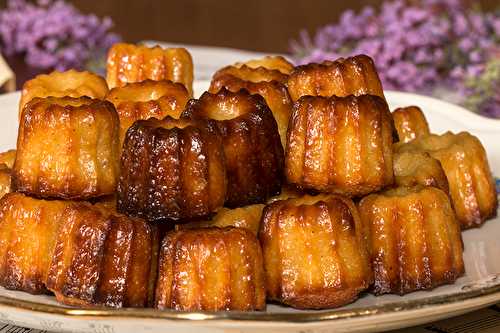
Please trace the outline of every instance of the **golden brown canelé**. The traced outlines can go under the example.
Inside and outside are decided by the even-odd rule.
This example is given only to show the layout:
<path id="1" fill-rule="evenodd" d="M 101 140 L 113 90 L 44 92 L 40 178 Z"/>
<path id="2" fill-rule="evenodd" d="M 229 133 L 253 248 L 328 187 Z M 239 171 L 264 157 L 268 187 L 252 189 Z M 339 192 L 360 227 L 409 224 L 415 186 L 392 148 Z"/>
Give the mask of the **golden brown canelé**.
<path id="1" fill-rule="evenodd" d="M 239 68 L 246 66 L 252 68 L 263 68 L 269 70 L 276 70 L 284 74 L 289 75 L 294 67 L 288 60 L 281 56 L 265 56 L 261 58 L 248 60 L 244 62 L 239 62 L 234 64 L 233 66 Z"/>
<path id="2" fill-rule="evenodd" d="M 449 193 L 449 188 L 447 178 L 439 160 L 432 157 L 426 152 L 420 151 L 411 151 L 401 152 L 395 151 L 393 155 L 394 183 L 396 186 L 411 187 L 418 185 L 427 186 L 431 186 L 439 188 L 446 193 Z"/>
<path id="3" fill-rule="evenodd" d="M 19 193 L 11 193 L 0 199 L 0 284 L 5 288 L 24 291 L 36 294 L 45 293 L 49 290 L 55 293 L 58 300 L 66 304 L 87 306 L 100 305 L 119 307 L 125 306 L 144 307 L 152 300 L 155 279 L 157 242 L 155 231 L 145 221 L 133 219 L 94 207 L 88 203 L 65 201 L 49 201 L 32 198 Z"/>
<path id="4" fill-rule="evenodd" d="M 267 56 L 259 59 L 255 59 L 240 63 L 224 67 L 216 72 L 213 77 L 214 81 L 217 81 L 219 77 L 228 75 L 246 81 L 255 83 L 276 81 L 283 84 L 287 84 L 288 76 L 293 69 L 293 65 L 284 58 L 280 56 Z"/>
<path id="5" fill-rule="evenodd" d="M 143 119 L 148 119 L 152 117 L 161 118 L 168 116 L 175 118 L 179 118 L 190 97 L 188 91 L 182 84 L 164 80 L 158 81 L 147 80 L 141 82 L 129 83 L 122 87 L 116 87 L 112 89 L 106 97 L 115 107 L 120 119 L 120 143 L 122 144 L 127 130 L 135 121 Z"/>
<path id="6" fill-rule="evenodd" d="M 55 238 L 54 248 L 47 274 L 47 288 L 55 294 L 57 300 L 64 304 L 82 306 L 102 305 L 113 307 L 144 307 L 152 304 L 156 274 L 156 266 L 158 242 L 156 230 L 143 220 L 132 218 L 103 209 L 97 208 L 88 204 L 81 203 L 67 207 L 61 218 L 63 222 Z"/>
<path id="7" fill-rule="evenodd" d="M 328 192 L 340 193 L 349 196 L 359 196 L 376 191 L 393 183 L 392 147 L 393 139 L 393 121 L 386 102 L 378 96 L 364 95 L 358 97 L 352 96 L 338 97 L 303 96 L 294 105 L 289 125 L 285 161 L 285 174 L 288 182 L 300 188 Z"/>
<path id="8" fill-rule="evenodd" d="M 17 154 L 12 176 L 12 186 L 14 190 L 45 198 L 86 199 L 114 193 L 118 179 L 119 165 L 119 146 L 118 142 L 119 120 L 115 109 L 111 103 L 85 97 L 77 98 L 61 97 L 34 98 L 25 106 L 20 121 L 17 144 Z"/>
<path id="9" fill-rule="evenodd" d="M 120 87 L 128 83 L 136 82 L 140 82 L 148 79 L 156 81 L 167 80 L 183 84 L 192 96 L 193 90 L 193 62 L 190 54 L 185 48 L 168 48 L 164 49 L 159 46 L 151 47 L 140 45 L 122 43 L 118 43 L 113 45 L 109 51 L 107 61 L 107 81 L 109 88 Z"/>
<path id="10" fill-rule="evenodd" d="M 446 193 L 434 187 L 421 187 L 407 188 L 402 187 L 381 193 L 372 194 L 362 199 L 359 205 L 359 210 L 363 224 L 375 277 L 373 288 L 375 294 L 393 293 L 402 295 L 413 291 L 430 289 L 443 284 L 452 283 L 464 273 L 464 265 L 462 255 L 463 249 L 460 228 Z"/>
<path id="11" fill-rule="evenodd" d="M 312 63 L 295 67 L 288 79 L 288 90 L 293 101 L 297 101 L 302 96 L 325 96 L 323 97 L 337 96 L 341 97 L 351 95 L 357 96 L 366 94 L 375 95 L 385 99 L 383 92 L 382 85 L 372 59 L 365 55 L 358 55 L 353 57 L 336 59 L 336 61 L 326 61 L 322 63 Z"/>
<path id="12" fill-rule="evenodd" d="M 161 246 L 155 301 L 155 307 L 161 309 L 172 309 L 186 311 L 212 311 L 233 310 L 242 311 L 263 310 L 265 306 L 265 285 L 261 250 L 258 239 L 249 231 L 242 228 L 208 228 L 183 230 L 171 232 L 165 237 Z"/>
<path id="13" fill-rule="evenodd" d="M 277 123 L 280 136 L 283 147 L 286 145 L 286 134 L 292 107 L 292 103 L 286 87 L 283 83 L 275 80 L 268 81 L 266 80 L 255 82 L 250 80 L 239 72 L 230 74 L 223 70 L 215 74 L 211 82 L 209 92 L 216 93 L 223 87 L 233 92 L 237 92 L 244 88 L 252 94 L 257 94 L 262 96 L 271 110 Z M 251 69 L 251 71 L 256 71 L 259 69 Z"/>
<path id="14" fill-rule="evenodd" d="M 61 221 L 61 215 L 70 202 L 38 200 L 19 193 L 9 193 L 0 200 L 0 285 L 8 289 L 19 290 L 34 294 L 47 293 L 46 280 L 54 245 L 55 239 Z"/>
<path id="15" fill-rule="evenodd" d="M 392 113 L 394 121 L 395 127 L 397 131 L 400 142 L 408 142 L 415 139 L 415 138 L 428 135 L 430 132 L 428 123 L 422 111 L 419 107 L 415 106 L 408 106 L 410 107 L 398 108 Z"/>
<path id="16" fill-rule="evenodd" d="M 395 151 L 400 152 L 426 151 L 434 158 L 439 160 L 447 177 L 452 204 L 462 229 L 481 226 L 485 220 L 496 215 L 498 206 L 497 195 L 493 178 L 489 166 L 485 150 L 478 138 L 467 132 L 461 132 L 457 134 L 449 132 L 442 135 L 430 135 L 416 139 L 408 143 L 395 144 Z"/>
<path id="17" fill-rule="evenodd" d="M 183 113 L 182 117 L 208 119 L 217 127 L 222 135 L 228 182 L 226 205 L 231 208 L 264 202 L 270 197 L 279 193 L 281 186 L 283 174 L 283 149 L 280 139 L 277 124 L 269 108 L 262 97 L 258 95 L 252 95 L 244 89 L 234 93 L 224 88 L 214 95 L 206 91 L 198 100 L 191 100 Z"/>
<path id="18" fill-rule="evenodd" d="M 152 118 L 135 122 L 126 134 L 121 160 L 121 172 L 118 190 L 117 210 L 130 215 L 142 217 L 150 221 L 191 219 L 207 216 L 223 206 L 226 193 L 226 177 L 222 139 L 216 128 L 207 121 L 183 119 L 177 120 L 169 116 L 162 120 Z"/>
<path id="19" fill-rule="evenodd" d="M 368 288 L 373 280 L 373 276 L 357 210 L 351 199 L 336 195 L 320 195 L 318 196 L 305 196 L 300 198 L 277 201 L 267 206 L 264 210 L 259 237 L 262 247 L 266 277 L 267 298 L 300 309 L 315 309 L 339 307 L 354 301 L 362 291 Z"/>
<path id="20" fill-rule="evenodd" d="M 235 227 L 249 229 L 255 236 L 258 233 L 260 225 L 263 210 L 265 206 L 264 204 L 255 204 L 247 206 L 231 209 L 225 208 L 221 208 L 211 220 L 203 221 L 196 221 L 185 224 L 180 224 L 176 225 L 176 230 L 188 229 L 214 227 Z"/>
<path id="21" fill-rule="evenodd" d="M 31 100 L 36 97 L 44 98 L 49 96 L 56 97 L 71 97 L 76 98 L 84 96 L 96 99 L 104 99 L 108 91 L 108 87 L 104 78 L 93 73 L 85 71 L 80 72 L 72 69 L 64 72 L 55 71 L 49 74 L 41 74 L 30 80 L 25 82 L 23 86 L 19 110 L 19 117 L 25 105 Z"/>

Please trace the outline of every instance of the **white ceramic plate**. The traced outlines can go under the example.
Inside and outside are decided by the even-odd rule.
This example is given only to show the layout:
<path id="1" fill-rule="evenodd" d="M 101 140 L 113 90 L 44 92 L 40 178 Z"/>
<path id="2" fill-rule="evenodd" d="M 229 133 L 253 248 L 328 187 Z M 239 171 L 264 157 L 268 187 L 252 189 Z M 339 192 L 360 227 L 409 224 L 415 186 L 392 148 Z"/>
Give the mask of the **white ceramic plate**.
<path id="1" fill-rule="evenodd" d="M 162 330 L 172 332 L 187 332 L 195 329 L 201 332 L 253 332 L 257 331 L 290 332 L 370 332 L 416 325 L 465 313 L 500 301 L 500 217 L 489 221 L 480 228 L 464 232 L 466 274 L 453 285 L 443 286 L 431 291 L 413 293 L 403 297 L 392 295 L 377 297 L 366 294 L 353 304 L 333 310 L 313 311 L 300 311 L 269 304 L 266 312 L 187 313 L 146 309 L 80 309 L 61 306 L 51 296 L 35 296 L 20 292 L 10 291 L 0 288 L 0 321 L 18 325 L 54 331 L 90 332 L 101 333 L 120 332 L 129 333 L 156 332 Z M 491 167 L 495 175 L 500 175 L 500 120 L 493 120 L 481 117 L 451 104 L 431 98 L 406 93 L 386 92 L 391 108 L 413 104 L 421 106 L 426 114 L 433 132 L 440 133 L 447 130 L 458 131 L 466 130 L 479 137 L 487 150 Z M 0 107 L 2 118 L 0 125 L 0 150 L 14 148 L 17 134 L 17 112 L 19 93 L 0 96 Z M 195 90 L 198 94 L 206 89 L 208 82 L 195 83 Z"/>

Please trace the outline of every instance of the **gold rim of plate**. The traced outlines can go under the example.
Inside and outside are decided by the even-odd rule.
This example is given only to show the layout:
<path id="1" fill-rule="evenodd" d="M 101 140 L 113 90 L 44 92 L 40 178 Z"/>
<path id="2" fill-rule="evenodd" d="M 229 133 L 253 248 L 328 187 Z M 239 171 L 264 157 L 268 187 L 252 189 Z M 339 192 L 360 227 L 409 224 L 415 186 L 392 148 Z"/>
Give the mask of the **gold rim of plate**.
<path id="1" fill-rule="evenodd" d="M 82 316 L 91 317 L 109 317 L 176 320 L 183 321 L 201 321 L 206 320 L 215 321 L 219 320 L 238 321 L 265 321 L 297 323 L 306 323 L 337 320 L 385 314 L 391 314 L 434 306 L 451 304 L 462 301 L 469 300 L 498 293 L 500 301 L 500 274 L 493 277 L 488 286 L 475 288 L 473 283 L 462 287 L 463 292 L 429 297 L 412 300 L 403 300 L 381 305 L 360 307 L 353 309 L 337 309 L 286 313 L 282 312 L 272 313 L 264 311 L 244 312 L 229 311 L 221 312 L 186 312 L 171 310 L 159 310 L 151 308 L 125 308 L 121 309 L 99 308 L 77 308 L 33 302 L 5 296 L 0 296 L 0 305 L 42 313 L 76 317 Z"/>

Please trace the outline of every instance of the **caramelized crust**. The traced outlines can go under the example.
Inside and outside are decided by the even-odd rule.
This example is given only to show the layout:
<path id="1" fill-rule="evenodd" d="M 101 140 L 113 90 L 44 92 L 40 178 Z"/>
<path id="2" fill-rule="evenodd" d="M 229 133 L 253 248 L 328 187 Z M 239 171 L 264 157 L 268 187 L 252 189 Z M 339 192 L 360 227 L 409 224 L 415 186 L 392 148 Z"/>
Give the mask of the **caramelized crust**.
<path id="1" fill-rule="evenodd" d="M 416 139 L 408 143 L 395 144 L 395 151 L 403 152 L 426 151 L 434 158 L 439 160 L 446 175 L 449 185 L 449 190 L 453 206 L 462 229 L 480 226 L 485 220 L 496 215 L 498 204 L 495 184 L 488 163 L 486 153 L 479 139 L 467 132 L 455 134 L 448 132 L 442 135 L 430 135 Z"/>
<path id="2" fill-rule="evenodd" d="M 84 96 L 96 99 L 103 99 L 109 91 L 105 79 L 93 73 L 85 71 L 80 72 L 72 69 L 64 72 L 55 71 L 49 74 L 45 74 L 39 75 L 32 79 L 25 82 L 23 86 L 19 110 L 19 117 L 25 105 L 31 100 L 36 97 L 42 98 L 51 96 L 54 97 L 72 97 L 76 98 Z"/>
<path id="3" fill-rule="evenodd" d="M 13 168 L 12 185 L 14 190 L 45 198 L 86 199 L 113 193 L 117 185 L 119 167 L 118 154 L 118 142 L 119 120 L 113 105 L 109 102 L 87 98 L 57 98 L 49 97 L 47 98 L 35 98 L 28 103 L 23 111 L 19 127 L 16 161 Z"/>
<path id="4" fill-rule="evenodd" d="M 261 204 L 256 204 L 233 209 L 224 208 L 220 209 L 212 219 L 207 221 L 197 221 L 185 224 L 176 225 L 176 230 L 214 227 L 229 227 L 229 226 L 248 229 L 255 235 L 257 235 L 260 225 L 262 213 L 265 205 Z"/>
<path id="5" fill-rule="evenodd" d="M 6 288 L 34 293 L 54 292 L 58 300 L 66 304 L 83 306 L 100 305 L 119 307 L 126 306 L 145 307 L 151 299 L 156 268 L 154 264 L 158 239 L 155 231 L 143 220 L 129 218 L 88 204 L 68 201 L 48 201 L 35 199 L 19 193 L 11 193 L 0 199 L 0 284 Z"/>
<path id="6" fill-rule="evenodd" d="M 228 182 L 228 188 L 226 202 L 227 207 L 235 207 L 264 202 L 271 196 L 279 193 L 282 181 L 283 163 L 283 148 L 281 144 L 276 121 L 263 98 L 258 95 L 251 95 L 245 90 L 234 93 L 223 88 L 216 95 L 206 92 L 197 100 L 191 100 L 182 116 L 189 118 L 213 119 L 211 123 L 215 124 L 222 135 Z"/>
<path id="7" fill-rule="evenodd" d="M 422 111 L 419 107 L 415 106 L 408 106 L 410 107 L 398 108 L 392 113 L 395 125 L 399 138 L 399 142 L 408 142 L 416 138 L 424 136 L 430 134 L 429 126 L 425 117 Z"/>
<path id="8" fill-rule="evenodd" d="M 257 94 L 262 96 L 271 110 L 277 123 L 280 136 L 283 147 L 286 145 L 286 135 L 292 107 L 292 102 L 285 85 L 277 81 L 268 81 L 252 82 L 230 74 L 216 74 L 212 80 L 209 91 L 212 93 L 216 93 L 223 87 L 235 93 L 244 88 L 252 94 Z"/>
<path id="9" fill-rule="evenodd" d="M 393 157 L 393 163 L 395 186 L 412 187 L 417 185 L 437 187 L 447 193 L 449 193 L 449 188 L 446 176 L 440 162 L 425 152 L 415 151 L 401 152 L 395 151 Z"/>
<path id="10" fill-rule="evenodd" d="M 374 294 L 394 293 L 402 295 L 417 290 L 427 290 L 443 284 L 452 283 L 465 272 L 462 256 L 463 251 L 460 228 L 446 193 L 434 187 L 417 187 L 415 188 L 399 188 L 379 194 L 372 194 L 362 199 L 359 205 L 359 209 L 365 232 L 375 276 L 375 282 L 373 288 Z"/>
<path id="11" fill-rule="evenodd" d="M 107 81 L 110 88 L 121 87 L 128 83 L 139 82 L 149 79 L 155 81 L 168 80 L 183 84 L 192 96 L 193 91 L 193 62 L 191 56 L 187 50 L 183 48 L 170 48 L 164 49 L 159 46 L 152 47 L 130 44 L 118 43 L 113 45 L 108 54 L 107 63 Z"/>
<path id="12" fill-rule="evenodd" d="M 345 97 L 343 96 L 353 95 L 357 96 L 367 94 L 378 96 L 384 98 L 382 86 L 372 59 L 365 55 L 357 55 L 357 56 L 346 58 L 341 58 L 335 61 L 326 61 L 322 63 L 312 63 L 305 65 L 295 67 L 288 80 L 288 90 L 293 101 L 297 101 L 302 96 L 322 96 L 327 97 L 334 96 Z"/>
<path id="13" fill-rule="evenodd" d="M 161 118 L 168 116 L 178 119 L 189 99 L 189 92 L 182 84 L 169 81 L 157 81 L 147 80 L 142 82 L 130 83 L 122 87 L 116 87 L 112 89 L 107 96 L 106 99 L 114 104 L 120 119 L 120 142 L 122 147 L 125 136 L 127 130 L 135 121 L 152 117 Z"/>
<path id="14" fill-rule="evenodd" d="M 0 153 L 0 164 L 4 164 L 7 168 L 12 168 L 14 164 L 16 156 L 16 151 L 17 150 L 14 149 L 10 150 L 3 152 Z"/>
<path id="15" fill-rule="evenodd" d="M 289 75 L 294 67 L 291 63 L 281 56 L 265 56 L 258 59 L 254 59 L 243 62 L 235 63 L 234 67 L 240 68 L 244 66 L 247 66 L 254 69 L 257 68 L 264 68 L 268 70 L 276 70 L 284 74 Z"/>
<path id="16" fill-rule="evenodd" d="M 151 268 L 155 259 L 154 252 L 154 243 L 158 241 L 154 230 L 143 220 L 130 218 L 119 214 L 110 214 L 110 211 L 94 208 L 88 204 L 70 205 L 63 213 L 63 223 L 56 236 L 53 255 L 48 271 L 47 288 L 55 293 L 57 300 L 65 304 L 81 306 L 102 305 L 113 307 L 146 307 L 151 300 L 147 297 L 152 295 L 153 282 L 149 281 L 155 279 L 154 272 Z"/>
<path id="17" fill-rule="evenodd" d="M 393 125 L 392 118 L 385 101 L 378 96 L 364 95 L 362 96 L 334 97 L 304 96 L 295 103 L 289 125 L 285 163 L 285 174 L 288 182 L 304 189 L 338 193 L 350 196 L 358 196 L 376 191 L 393 183 L 392 156 Z"/>
<path id="18" fill-rule="evenodd" d="M 206 228 L 202 229 L 181 230 L 169 233 L 163 241 L 160 252 L 159 275 L 156 288 L 155 307 L 162 309 L 171 309 L 186 311 L 210 311 L 233 310 L 244 311 L 261 310 L 265 309 L 265 295 L 264 276 L 261 251 L 258 241 L 250 231 L 239 228 Z"/>
<path id="19" fill-rule="evenodd" d="M 150 221 L 167 219 L 180 220 L 205 217 L 223 206 L 226 193 L 226 177 L 221 136 L 211 124 L 201 120 L 193 121 L 186 119 L 176 120 L 168 116 L 163 120 L 152 118 L 135 122 L 128 132 L 124 143 L 121 161 L 121 174 L 118 189 L 118 210 L 127 214 L 142 217 Z"/>
<path id="20" fill-rule="evenodd" d="M 8 289 L 19 290 L 34 294 L 47 293 L 45 283 L 47 278 L 48 268 L 53 251 L 55 239 L 61 221 L 61 214 L 71 202 L 39 200 L 25 196 L 20 193 L 9 193 L 0 200 L 0 285 Z"/>
<path id="21" fill-rule="evenodd" d="M 266 287 L 268 299 L 280 302 L 296 308 L 307 309 L 333 308 L 345 305 L 355 300 L 361 291 L 365 290 L 373 282 L 373 277 L 360 222 L 356 207 L 350 199 L 333 195 L 321 195 L 315 197 L 307 196 L 275 202 L 265 208 L 259 237 L 262 247 L 266 277 Z"/>

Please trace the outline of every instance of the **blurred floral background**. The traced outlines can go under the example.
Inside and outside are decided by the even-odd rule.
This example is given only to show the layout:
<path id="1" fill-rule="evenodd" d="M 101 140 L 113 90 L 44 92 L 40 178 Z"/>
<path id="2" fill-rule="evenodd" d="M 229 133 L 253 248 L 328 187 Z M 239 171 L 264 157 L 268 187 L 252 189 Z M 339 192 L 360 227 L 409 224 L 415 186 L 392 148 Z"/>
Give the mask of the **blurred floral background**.
<path id="1" fill-rule="evenodd" d="M 365 53 L 374 58 L 385 88 L 437 96 L 465 106 L 469 109 L 487 116 L 500 118 L 500 5 L 497 1 L 437 0 L 417 0 L 353 1 L 349 4 L 326 1 L 272 1 L 234 2 L 222 0 L 215 3 L 192 0 L 180 2 L 146 1 L 104 1 L 0 0 L 0 51 L 15 70 L 20 82 L 31 75 L 56 69 L 82 68 L 103 72 L 103 60 L 109 46 L 121 39 L 134 42 L 150 39 L 196 44 L 226 46 L 271 52 L 286 53 L 298 64 L 314 61 L 332 60 L 344 56 Z M 245 8 L 245 17 L 238 15 Z"/>
<path id="2" fill-rule="evenodd" d="M 374 58 L 385 89 L 407 91 L 433 95 L 450 99 L 457 103 L 463 104 L 472 110 L 493 117 L 500 117 L 500 12 L 483 12 L 479 6 L 457 0 L 423 0 L 412 3 L 401 0 L 384 1 L 379 11 L 368 5 L 357 13 L 351 10 L 344 11 L 338 22 L 324 26 L 311 36 L 306 31 L 302 31 L 299 39 L 291 42 L 291 50 L 298 63 L 318 62 L 358 54 L 367 54 Z"/>

